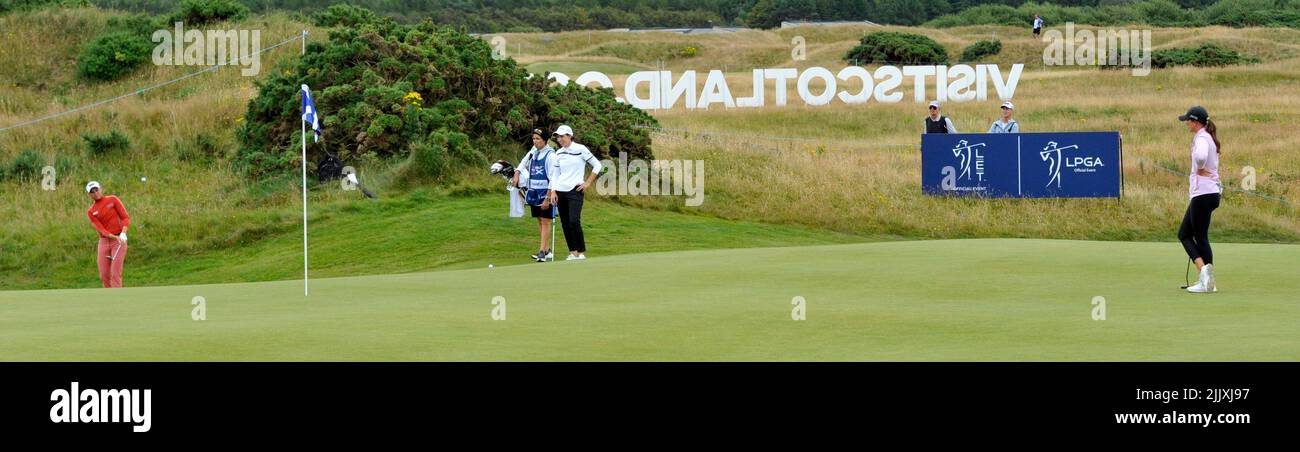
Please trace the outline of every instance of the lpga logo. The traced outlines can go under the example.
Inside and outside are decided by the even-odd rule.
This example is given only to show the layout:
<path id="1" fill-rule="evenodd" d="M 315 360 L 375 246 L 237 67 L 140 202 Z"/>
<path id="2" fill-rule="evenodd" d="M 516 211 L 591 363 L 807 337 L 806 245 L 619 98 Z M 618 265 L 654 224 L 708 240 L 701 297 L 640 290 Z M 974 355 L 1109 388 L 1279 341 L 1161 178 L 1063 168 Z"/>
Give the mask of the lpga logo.
<path id="1" fill-rule="evenodd" d="M 1057 188 L 1062 187 L 1061 176 L 1061 167 L 1067 167 L 1077 173 L 1089 173 L 1096 172 L 1098 167 L 1104 167 L 1101 157 L 1085 156 L 1077 156 L 1066 158 L 1062 152 L 1068 149 L 1082 149 L 1077 145 L 1072 145 L 1060 147 L 1057 142 L 1051 141 L 1040 153 L 1041 160 L 1047 163 L 1050 177 L 1046 187 L 1051 187 L 1054 183 Z"/>
<path id="2" fill-rule="evenodd" d="M 152 60 L 155 65 L 191 66 L 238 65 L 244 66 L 240 73 L 245 76 L 256 76 L 260 71 L 260 30 L 207 30 L 206 32 L 198 30 L 184 30 L 182 22 L 175 22 L 174 30 L 159 29 L 151 35 L 151 41 L 157 44 L 152 54 Z"/>

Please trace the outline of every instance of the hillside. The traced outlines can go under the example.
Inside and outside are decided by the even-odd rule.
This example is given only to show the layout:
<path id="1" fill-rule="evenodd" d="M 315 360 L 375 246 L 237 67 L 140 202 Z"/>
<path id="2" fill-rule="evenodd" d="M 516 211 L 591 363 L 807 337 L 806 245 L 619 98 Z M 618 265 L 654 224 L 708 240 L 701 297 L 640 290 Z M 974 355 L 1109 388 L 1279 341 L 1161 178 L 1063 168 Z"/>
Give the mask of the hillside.
<path id="1" fill-rule="evenodd" d="M 1198 39 L 1212 39 L 1264 60 L 1259 65 L 1211 69 L 1163 69 L 1146 78 L 1088 68 L 1028 67 L 1017 94 L 1021 124 L 1032 130 L 1120 130 L 1125 138 L 1125 198 L 1120 201 L 1058 200 L 964 200 L 924 197 L 918 190 L 917 128 L 923 112 L 915 103 L 654 112 L 665 128 L 719 135 L 655 134 L 656 157 L 702 159 L 707 163 L 706 204 L 684 209 L 679 198 L 593 198 L 588 216 L 595 256 L 689 249 L 823 244 L 885 239 L 1019 237 L 1170 242 L 1186 201 L 1179 172 L 1188 137 L 1174 118 L 1193 102 L 1211 106 L 1225 138 L 1224 165 L 1232 187 L 1246 165 L 1260 170 L 1258 193 L 1230 193 L 1214 222 L 1218 241 L 1300 243 L 1294 200 L 1300 199 L 1300 136 L 1278 132 L 1300 122 L 1293 90 L 1300 78 L 1300 30 L 1207 28 L 1156 30 L 1156 46 L 1181 46 Z M 0 215 L 12 219 L 0 231 L 0 289 L 95 286 L 82 183 L 94 178 L 124 199 L 136 220 L 127 279 L 133 284 L 191 284 L 295 278 L 298 273 L 301 208 L 295 174 L 252 183 L 232 170 L 227 158 L 235 146 L 233 133 L 254 93 L 253 80 L 226 69 L 62 119 L 0 133 L 0 164 L 9 165 L 23 150 L 31 150 L 59 169 L 59 189 L 50 193 L 31 181 L 0 180 Z M 449 185 L 399 189 L 392 183 L 395 161 L 350 162 L 383 200 L 374 202 L 331 185 L 312 186 L 314 272 L 321 276 L 396 273 L 524 262 L 536 232 L 531 220 L 507 222 L 499 181 L 476 171 Z M 700 36 L 586 32 L 505 35 L 518 60 L 542 70 L 608 70 L 613 75 L 656 66 L 657 56 L 691 44 L 700 50 L 695 57 L 666 59 L 667 69 L 726 69 L 733 92 L 748 92 L 748 68 L 832 66 L 865 30 L 857 26 Z M 0 127 L 118 95 L 194 71 L 191 67 L 146 67 L 115 83 L 91 83 L 75 77 L 76 51 L 119 13 L 90 9 L 64 9 L 0 15 Z M 1005 51 L 990 62 L 1034 62 L 1034 43 L 1020 28 L 980 26 L 943 29 L 897 28 L 931 35 L 956 55 L 965 44 L 994 35 L 1004 41 Z M 287 40 L 306 28 L 314 39 L 323 39 L 326 31 L 277 13 L 217 27 L 261 28 L 263 46 Z M 996 114 L 993 101 L 946 105 L 960 130 L 983 130 Z M 132 145 L 121 153 L 91 156 L 80 135 L 113 131 L 125 133 Z M 294 43 L 264 55 L 263 74 L 281 70 L 299 50 Z M 808 39 L 808 61 L 790 62 L 788 42 L 797 34 Z"/>

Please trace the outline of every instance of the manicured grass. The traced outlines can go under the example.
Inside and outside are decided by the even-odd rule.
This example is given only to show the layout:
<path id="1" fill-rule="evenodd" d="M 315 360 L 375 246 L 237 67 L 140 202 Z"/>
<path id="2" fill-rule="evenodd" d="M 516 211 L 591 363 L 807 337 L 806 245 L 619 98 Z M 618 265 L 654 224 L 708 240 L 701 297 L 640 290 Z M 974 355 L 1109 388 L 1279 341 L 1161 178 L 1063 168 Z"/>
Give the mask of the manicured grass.
<path id="1" fill-rule="evenodd" d="M 123 289 L 0 292 L 0 360 L 894 360 L 1243 360 L 1294 360 L 1300 357 L 1300 309 L 1294 263 L 1300 261 L 1300 245 L 1218 244 L 1220 293 L 1196 296 L 1179 290 L 1184 255 L 1176 244 L 1003 239 L 894 242 L 822 246 L 676 252 L 598 257 L 587 261 L 423 273 L 313 280 L 311 297 L 303 297 L 301 281 Z M 191 320 L 192 298 L 205 297 L 207 320 Z M 791 321 L 792 298 L 806 299 L 806 321 Z M 493 297 L 506 299 L 506 320 L 492 321 Z M 1093 320 L 1094 297 L 1105 297 L 1106 320 Z"/>

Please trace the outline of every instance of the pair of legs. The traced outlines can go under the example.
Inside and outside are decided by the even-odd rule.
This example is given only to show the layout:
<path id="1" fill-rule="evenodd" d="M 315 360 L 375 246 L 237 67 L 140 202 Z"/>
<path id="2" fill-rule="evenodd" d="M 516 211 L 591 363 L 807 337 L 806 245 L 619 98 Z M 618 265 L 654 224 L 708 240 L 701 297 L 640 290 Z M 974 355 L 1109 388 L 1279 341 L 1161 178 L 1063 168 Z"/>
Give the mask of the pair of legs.
<path id="1" fill-rule="evenodd" d="M 1213 254 L 1208 238 L 1208 234 L 1212 213 L 1220 205 L 1220 194 L 1215 193 L 1197 196 L 1191 199 L 1179 229 L 1178 237 L 1188 255 L 1194 262 L 1197 267 L 1198 271 L 1207 264 L 1213 264 Z"/>
<path id="2" fill-rule="evenodd" d="M 552 229 L 552 223 L 554 220 L 550 218 L 538 217 L 540 236 L 540 242 L 539 249 L 544 252 L 550 252 L 551 237 Z"/>
<path id="3" fill-rule="evenodd" d="M 539 248 L 540 252 L 539 256 L 544 256 L 551 252 L 552 236 L 553 231 L 554 211 L 555 207 L 549 205 L 544 208 L 537 206 L 530 205 L 532 216 L 538 220 L 540 241 Z"/>
<path id="4" fill-rule="evenodd" d="M 583 192 L 574 190 L 567 192 L 557 192 L 559 216 L 569 252 L 571 256 L 584 255 L 586 250 L 581 221 L 581 214 L 584 198 Z"/>
<path id="5" fill-rule="evenodd" d="M 96 258 L 100 277 L 104 288 L 122 288 L 123 267 L 127 252 L 127 243 L 105 237 L 101 237 L 98 241 Z"/>

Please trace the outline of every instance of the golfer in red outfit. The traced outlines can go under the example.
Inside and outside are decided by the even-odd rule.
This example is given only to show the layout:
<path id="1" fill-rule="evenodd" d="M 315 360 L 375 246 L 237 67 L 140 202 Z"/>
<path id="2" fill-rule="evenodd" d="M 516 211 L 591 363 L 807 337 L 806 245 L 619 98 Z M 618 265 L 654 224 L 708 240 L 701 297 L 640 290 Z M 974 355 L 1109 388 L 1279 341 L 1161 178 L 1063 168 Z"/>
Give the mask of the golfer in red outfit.
<path id="1" fill-rule="evenodd" d="M 87 213 L 91 223 L 100 235 L 97 250 L 97 260 L 100 277 L 104 288 L 122 288 L 123 265 L 127 252 L 127 229 L 131 221 L 122 202 L 115 196 L 103 194 L 99 182 L 91 181 L 84 188 L 93 202 Z"/>

